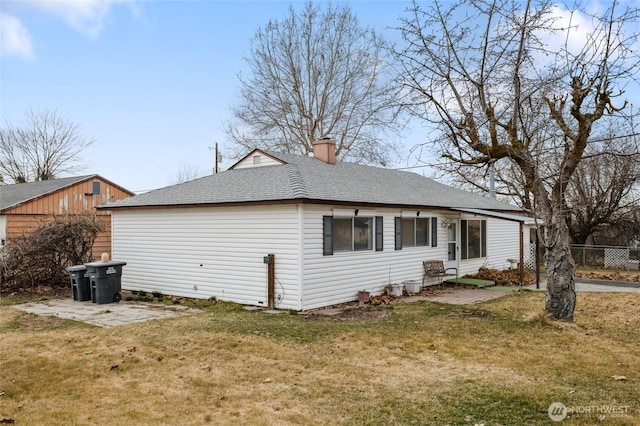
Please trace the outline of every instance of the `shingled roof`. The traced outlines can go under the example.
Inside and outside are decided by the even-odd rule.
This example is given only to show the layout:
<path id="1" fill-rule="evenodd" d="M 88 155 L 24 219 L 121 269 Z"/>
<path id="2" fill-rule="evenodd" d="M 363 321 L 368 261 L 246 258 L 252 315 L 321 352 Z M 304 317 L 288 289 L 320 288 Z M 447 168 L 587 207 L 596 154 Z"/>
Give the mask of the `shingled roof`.
<path id="1" fill-rule="evenodd" d="M 246 157 L 260 152 L 280 161 L 279 165 L 231 169 L 223 172 L 187 182 L 152 191 L 102 206 L 107 209 L 209 205 L 297 201 L 378 206 L 433 208 L 471 208 L 495 211 L 522 212 L 518 207 L 448 186 L 414 173 L 342 162 L 329 164 L 312 157 L 255 150 Z"/>
<path id="2" fill-rule="evenodd" d="M 32 182 L 4 185 L 0 186 L 0 211 L 17 206 L 26 202 L 39 198 L 88 179 L 98 176 L 97 175 L 88 175 Z"/>

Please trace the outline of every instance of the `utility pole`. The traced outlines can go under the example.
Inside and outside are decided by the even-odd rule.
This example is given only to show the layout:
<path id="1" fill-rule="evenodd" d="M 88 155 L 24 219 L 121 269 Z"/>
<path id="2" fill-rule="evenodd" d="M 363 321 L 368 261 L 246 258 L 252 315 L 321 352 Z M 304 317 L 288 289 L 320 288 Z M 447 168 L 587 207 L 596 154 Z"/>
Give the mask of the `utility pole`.
<path id="1" fill-rule="evenodd" d="M 215 154 L 213 173 L 216 174 L 219 172 L 219 163 L 221 160 L 221 155 L 219 152 L 218 144 L 216 141 L 215 146 L 216 147 L 211 147 L 210 145 L 209 149 L 212 150 L 212 149 L 215 151 L 214 156 Z"/>
<path id="2" fill-rule="evenodd" d="M 214 174 L 217 174 L 219 171 L 218 167 L 219 161 L 219 157 L 218 144 L 216 141 L 215 146 L 215 159 Z"/>

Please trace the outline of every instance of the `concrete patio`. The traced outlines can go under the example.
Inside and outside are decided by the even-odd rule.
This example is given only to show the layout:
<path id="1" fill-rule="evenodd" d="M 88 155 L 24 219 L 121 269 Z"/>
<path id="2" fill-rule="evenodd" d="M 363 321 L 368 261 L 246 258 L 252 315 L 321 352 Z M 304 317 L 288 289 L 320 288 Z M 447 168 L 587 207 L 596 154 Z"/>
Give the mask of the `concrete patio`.
<path id="1" fill-rule="evenodd" d="M 89 301 L 76 301 L 70 299 L 56 299 L 13 305 L 13 308 L 38 315 L 52 316 L 80 321 L 102 327 L 110 327 L 178 316 L 198 312 L 199 310 L 185 306 L 175 305 L 165 305 L 153 303 L 137 302 L 124 302 L 104 304 L 96 304 Z"/>

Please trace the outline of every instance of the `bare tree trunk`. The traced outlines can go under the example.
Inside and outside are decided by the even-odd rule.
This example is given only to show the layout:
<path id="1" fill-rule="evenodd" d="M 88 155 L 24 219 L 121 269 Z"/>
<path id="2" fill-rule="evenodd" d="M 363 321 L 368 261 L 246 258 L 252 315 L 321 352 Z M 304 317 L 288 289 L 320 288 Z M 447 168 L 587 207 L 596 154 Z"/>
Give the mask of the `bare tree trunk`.
<path id="1" fill-rule="evenodd" d="M 550 231 L 553 235 L 553 243 L 547 245 L 544 259 L 548 275 L 545 303 L 546 310 L 553 318 L 568 321 L 573 321 L 573 314 L 576 304 L 575 281 L 575 263 L 571 254 L 569 234 L 567 225 L 561 212 L 554 212 L 552 229 Z"/>

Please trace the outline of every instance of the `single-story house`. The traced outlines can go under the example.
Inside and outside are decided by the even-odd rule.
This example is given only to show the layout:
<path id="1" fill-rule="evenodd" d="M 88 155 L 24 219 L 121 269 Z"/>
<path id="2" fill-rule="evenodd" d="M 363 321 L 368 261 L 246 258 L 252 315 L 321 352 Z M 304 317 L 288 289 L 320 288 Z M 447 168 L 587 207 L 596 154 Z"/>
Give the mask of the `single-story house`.
<path id="1" fill-rule="evenodd" d="M 454 188 L 413 173 L 336 161 L 334 141 L 323 140 L 314 143 L 314 157 L 254 150 L 224 172 L 142 194 L 100 207 L 112 210 L 113 259 L 127 261 L 122 276 L 122 289 L 147 291 L 192 298 L 215 298 L 249 305 L 268 306 L 272 300 L 279 309 L 306 310 L 356 300 L 359 291 L 366 290 L 373 294 L 382 293 L 386 285 L 407 280 L 423 280 L 423 260 L 439 259 L 458 270 L 460 275 L 476 272 L 482 265 L 503 269 L 513 266 L 509 260 L 521 256 L 523 212 L 518 207 Z M 268 289 L 269 277 L 274 283 L 274 288 Z"/>
<path id="2" fill-rule="evenodd" d="M 0 247 L 10 244 L 13 239 L 28 232 L 40 223 L 55 214 L 74 214 L 90 211 L 98 214 L 101 221 L 104 225 L 105 231 L 99 234 L 94 244 L 93 252 L 94 258 L 99 259 L 102 252 L 111 253 L 111 233 L 110 212 L 106 210 L 97 211 L 96 206 L 130 197 L 133 193 L 107 180 L 96 174 L 25 183 L 0 185 Z"/>

